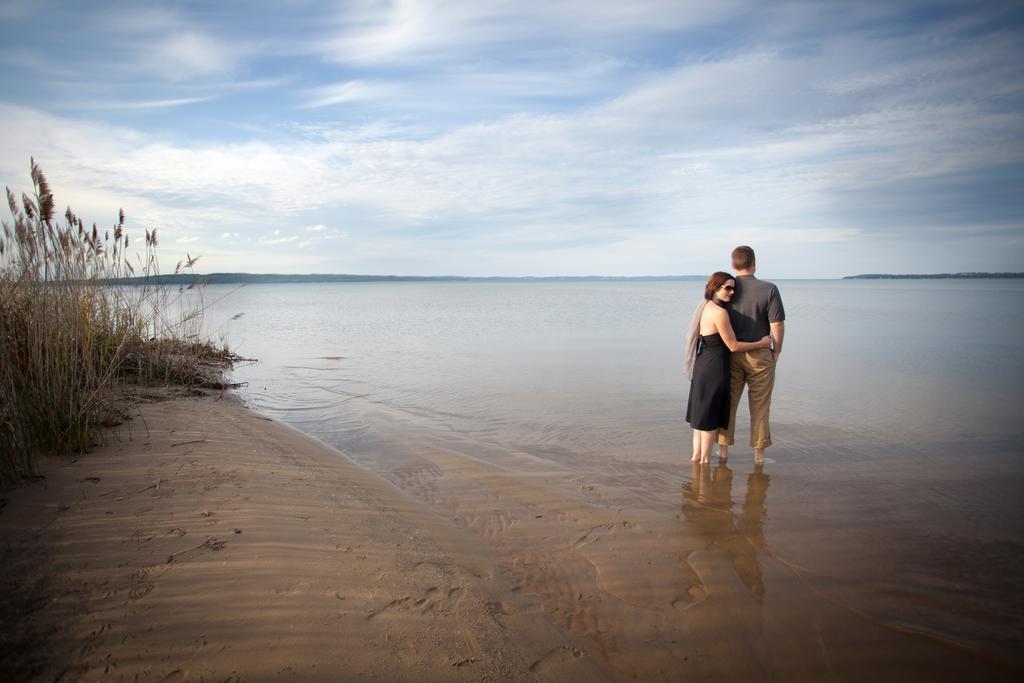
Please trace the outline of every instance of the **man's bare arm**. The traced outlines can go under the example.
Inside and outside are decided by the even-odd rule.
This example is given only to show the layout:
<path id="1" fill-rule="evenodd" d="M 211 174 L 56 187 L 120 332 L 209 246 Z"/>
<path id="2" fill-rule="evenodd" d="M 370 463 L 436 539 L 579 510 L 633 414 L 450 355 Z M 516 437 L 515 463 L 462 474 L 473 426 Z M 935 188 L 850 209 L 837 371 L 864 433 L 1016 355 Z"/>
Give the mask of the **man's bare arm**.
<path id="1" fill-rule="evenodd" d="M 770 334 L 774 342 L 773 359 L 776 360 L 781 353 L 785 331 L 785 325 L 783 320 L 779 322 L 770 323 Z"/>

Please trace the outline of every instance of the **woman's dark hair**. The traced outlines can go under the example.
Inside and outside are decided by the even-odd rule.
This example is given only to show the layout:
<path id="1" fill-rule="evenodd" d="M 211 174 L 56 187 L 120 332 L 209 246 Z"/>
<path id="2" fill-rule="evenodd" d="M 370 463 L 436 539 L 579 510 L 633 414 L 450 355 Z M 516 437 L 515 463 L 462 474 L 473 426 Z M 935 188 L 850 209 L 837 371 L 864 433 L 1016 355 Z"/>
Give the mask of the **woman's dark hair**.
<path id="1" fill-rule="evenodd" d="M 709 301 L 713 299 L 715 292 L 724 284 L 728 281 L 735 279 L 734 276 L 729 273 L 719 271 L 712 274 L 709 278 L 705 287 L 704 298 Z"/>

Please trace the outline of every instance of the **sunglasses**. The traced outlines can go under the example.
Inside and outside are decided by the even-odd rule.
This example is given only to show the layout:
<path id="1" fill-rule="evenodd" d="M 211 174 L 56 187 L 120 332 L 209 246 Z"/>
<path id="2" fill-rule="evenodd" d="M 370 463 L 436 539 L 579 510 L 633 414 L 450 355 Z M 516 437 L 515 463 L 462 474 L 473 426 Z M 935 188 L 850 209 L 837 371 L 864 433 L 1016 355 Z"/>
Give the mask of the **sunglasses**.
<path id="1" fill-rule="evenodd" d="M 734 292 L 736 287 L 732 286 L 726 285 L 720 288 L 723 289 L 728 292 Z"/>

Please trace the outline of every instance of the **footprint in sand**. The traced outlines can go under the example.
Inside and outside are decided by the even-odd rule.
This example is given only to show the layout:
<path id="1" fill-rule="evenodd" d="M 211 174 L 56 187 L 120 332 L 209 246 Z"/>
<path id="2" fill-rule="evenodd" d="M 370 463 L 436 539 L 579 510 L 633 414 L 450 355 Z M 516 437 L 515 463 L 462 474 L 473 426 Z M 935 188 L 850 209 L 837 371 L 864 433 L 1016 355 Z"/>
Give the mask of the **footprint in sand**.
<path id="1" fill-rule="evenodd" d="M 446 590 L 436 586 L 430 586 L 419 596 L 406 596 L 392 601 L 368 614 L 365 618 L 368 622 L 389 611 L 395 611 L 414 612 L 424 614 L 435 612 L 443 614 L 449 613 L 458 606 L 465 594 L 464 589 L 457 587 Z"/>
<path id="2" fill-rule="evenodd" d="M 128 594 L 130 600 L 138 600 L 146 596 L 155 588 L 155 584 L 149 580 L 145 582 L 132 586 Z"/>
<path id="3" fill-rule="evenodd" d="M 515 605 L 500 601 L 486 602 L 483 607 L 484 613 L 496 619 L 503 616 L 513 616 L 522 614 L 539 613 L 543 612 L 543 604 L 531 604 Z M 514 589 L 513 592 L 519 592 Z"/>
<path id="4" fill-rule="evenodd" d="M 275 590 L 275 593 L 279 595 L 299 595 L 308 592 L 311 587 L 310 582 L 300 581 L 301 582 L 294 583 L 282 589 Z"/>
<path id="5" fill-rule="evenodd" d="M 678 611 L 684 611 L 701 603 L 707 598 L 707 592 L 702 588 L 698 586 L 691 586 L 688 591 L 688 595 L 684 597 L 679 597 L 671 602 L 672 608 Z"/>
<path id="6" fill-rule="evenodd" d="M 573 647 L 565 646 L 561 646 L 550 651 L 530 666 L 530 671 L 534 673 L 547 673 L 565 664 L 579 659 L 583 656 L 583 652 Z"/>
<path id="7" fill-rule="evenodd" d="M 220 540 L 213 537 L 208 537 L 202 544 L 172 553 L 168 557 L 166 563 L 169 564 L 176 562 L 183 556 L 195 553 L 204 554 L 207 552 L 217 552 L 223 549 L 227 545 L 228 541 L 224 540 Z"/>
<path id="8" fill-rule="evenodd" d="M 156 538 L 156 533 L 151 533 L 141 529 L 138 529 L 131 534 L 128 538 L 129 541 L 140 545 L 148 542 Z"/>
<path id="9" fill-rule="evenodd" d="M 574 542 L 571 546 L 572 550 L 577 550 L 599 540 L 603 537 L 615 532 L 615 523 L 591 527 L 589 530 Z"/>
<path id="10" fill-rule="evenodd" d="M 128 592 L 128 596 L 130 600 L 138 600 L 146 596 L 155 588 L 155 584 L 150 578 L 150 573 L 149 569 L 144 568 L 138 570 L 132 574 L 130 578 L 132 584 Z"/>

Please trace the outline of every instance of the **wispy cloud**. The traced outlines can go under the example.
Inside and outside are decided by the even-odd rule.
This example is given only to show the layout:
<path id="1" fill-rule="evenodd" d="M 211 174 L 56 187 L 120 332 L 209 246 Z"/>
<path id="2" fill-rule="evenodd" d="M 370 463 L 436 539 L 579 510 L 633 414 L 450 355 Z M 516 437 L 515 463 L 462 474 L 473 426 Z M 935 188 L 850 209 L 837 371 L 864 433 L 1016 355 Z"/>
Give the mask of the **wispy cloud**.
<path id="1" fill-rule="evenodd" d="M 259 244 L 268 245 L 276 245 L 299 241 L 300 237 L 293 235 L 291 236 L 287 236 L 267 238 L 261 238 L 258 242 Z"/>
<path id="2" fill-rule="evenodd" d="M 308 108 L 323 107 L 338 104 L 376 99 L 395 93 L 395 88 L 386 84 L 376 83 L 369 83 L 356 80 L 323 86 L 308 90 L 306 94 L 306 101 L 302 106 Z"/>
<path id="3" fill-rule="evenodd" d="M 235 71 L 252 48 L 234 38 L 222 27 L 205 26 L 182 10 L 171 7 L 129 5 L 109 7 L 97 12 L 90 28 L 100 34 L 112 36 L 115 48 L 109 52 L 114 57 L 130 56 L 118 65 L 118 70 L 125 72 L 145 72 L 170 82 L 180 82 L 220 76 Z"/>
<path id="4" fill-rule="evenodd" d="M 336 32 L 315 46 L 326 56 L 342 62 L 369 63 L 417 59 L 445 60 L 457 55 L 487 51 L 533 49 L 544 41 L 560 40 L 563 44 L 583 37 L 613 42 L 638 33 L 661 34 L 674 29 L 701 25 L 731 15 L 740 7 L 740 3 L 728 1 L 719 2 L 658 0 L 640 3 L 597 3 L 584 0 L 557 3 L 530 1 L 481 3 L 470 0 L 395 0 L 391 2 L 361 2 L 338 13 Z"/>
<path id="5" fill-rule="evenodd" d="M 153 70 L 169 80 L 180 80 L 223 73 L 234 65 L 234 57 L 222 42 L 197 31 L 188 30 L 164 35 L 146 51 L 146 60 Z"/>
<path id="6" fill-rule="evenodd" d="M 195 97 L 159 100 L 119 101 L 99 101 L 71 103 L 63 106 L 84 109 L 137 110 L 170 108 L 205 102 L 212 100 L 214 96 L 204 96 L 202 97 Z"/>

